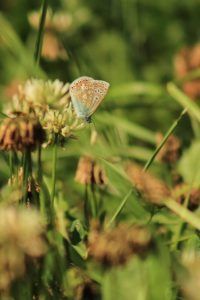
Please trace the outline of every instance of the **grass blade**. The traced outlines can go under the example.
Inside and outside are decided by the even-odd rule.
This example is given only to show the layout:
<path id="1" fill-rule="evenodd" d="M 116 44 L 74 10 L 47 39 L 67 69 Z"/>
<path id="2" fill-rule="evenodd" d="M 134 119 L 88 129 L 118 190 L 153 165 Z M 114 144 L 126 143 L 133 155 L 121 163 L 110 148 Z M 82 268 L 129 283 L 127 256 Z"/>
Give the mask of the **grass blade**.
<path id="1" fill-rule="evenodd" d="M 42 47 L 43 41 L 44 29 L 46 17 L 48 5 L 48 0 L 43 0 L 42 8 L 42 12 L 40 22 L 38 34 L 36 44 L 34 57 L 37 65 L 39 65 L 41 54 Z"/>
<path id="2" fill-rule="evenodd" d="M 191 212 L 185 207 L 176 202 L 175 200 L 171 199 L 166 199 L 164 203 L 166 207 L 167 207 L 177 215 L 183 220 L 197 229 L 200 230 L 200 218 L 198 218 L 195 214 Z"/>
<path id="3" fill-rule="evenodd" d="M 185 108 L 181 113 L 179 116 L 174 122 L 165 135 L 163 139 L 160 143 L 155 150 L 153 154 L 150 158 L 145 165 L 143 170 L 146 171 L 147 171 L 153 162 L 155 158 L 166 142 L 171 134 L 172 134 L 175 129 L 185 113 L 187 112 L 187 108 Z"/>
<path id="4" fill-rule="evenodd" d="M 110 227 L 112 224 L 116 219 L 123 209 L 132 192 L 133 192 L 133 191 L 132 187 L 127 194 L 123 199 L 118 207 L 110 220 L 107 224 L 106 227 Z"/>
<path id="5" fill-rule="evenodd" d="M 170 95 L 179 103 L 183 106 L 183 107 L 188 109 L 188 113 L 189 111 L 193 117 L 195 117 L 200 123 L 200 109 L 198 105 L 187 96 L 173 83 L 169 83 L 167 86 L 167 89 Z"/>

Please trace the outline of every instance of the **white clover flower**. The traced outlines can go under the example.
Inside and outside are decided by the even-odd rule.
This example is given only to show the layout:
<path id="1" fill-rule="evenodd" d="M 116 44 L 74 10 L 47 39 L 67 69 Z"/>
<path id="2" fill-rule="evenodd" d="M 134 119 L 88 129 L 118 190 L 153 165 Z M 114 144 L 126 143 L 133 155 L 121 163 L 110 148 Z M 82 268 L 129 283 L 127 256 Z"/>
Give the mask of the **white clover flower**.
<path id="1" fill-rule="evenodd" d="M 64 137 L 69 137 L 73 135 L 75 131 L 82 129 L 86 124 L 83 120 L 77 118 L 72 108 L 71 104 L 67 107 L 61 112 L 57 110 L 49 109 L 46 113 L 44 117 L 41 121 L 43 127 L 50 135 L 53 134 L 58 134 Z"/>
<path id="2" fill-rule="evenodd" d="M 47 80 L 47 81 L 40 79 L 36 79 L 32 78 L 34 79 L 27 80 L 22 88 L 25 100 L 32 104 L 49 105 L 54 107 L 55 106 L 56 107 L 60 105 L 66 105 L 69 103 L 69 99 L 70 99 L 68 91 L 69 91 L 69 84 L 67 83 L 65 84 L 57 79 L 55 81 Z"/>

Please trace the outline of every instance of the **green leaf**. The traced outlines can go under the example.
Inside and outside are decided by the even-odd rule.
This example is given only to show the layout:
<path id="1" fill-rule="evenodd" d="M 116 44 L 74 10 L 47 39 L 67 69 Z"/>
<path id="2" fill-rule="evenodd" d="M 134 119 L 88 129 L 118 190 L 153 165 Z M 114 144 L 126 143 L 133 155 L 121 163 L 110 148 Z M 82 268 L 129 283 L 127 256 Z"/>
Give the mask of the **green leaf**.
<path id="1" fill-rule="evenodd" d="M 127 265 L 116 268 L 114 268 L 106 273 L 103 279 L 102 290 L 103 296 L 103 300 L 161 300 L 167 300 L 171 299 L 171 276 L 170 259 L 169 254 L 167 250 L 162 244 L 155 251 L 155 253 L 151 254 L 146 258 L 142 259 L 135 257 L 130 261 Z"/>

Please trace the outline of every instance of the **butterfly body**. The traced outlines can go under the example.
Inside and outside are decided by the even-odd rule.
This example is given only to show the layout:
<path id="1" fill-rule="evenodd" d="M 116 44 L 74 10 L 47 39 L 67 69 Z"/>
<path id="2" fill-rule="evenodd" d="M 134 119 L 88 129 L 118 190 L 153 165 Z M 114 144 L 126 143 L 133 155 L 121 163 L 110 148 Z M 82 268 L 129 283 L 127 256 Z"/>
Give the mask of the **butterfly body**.
<path id="1" fill-rule="evenodd" d="M 77 79 L 70 85 L 70 94 L 73 106 L 76 113 L 79 118 L 83 118 L 87 122 L 91 122 L 91 117 L 98 107 L 106 95 L 108 91 L 109 87 L 109 83 L 105 82 L 106 81 L 94 80 L 93 78 L 84 76 Z"/>

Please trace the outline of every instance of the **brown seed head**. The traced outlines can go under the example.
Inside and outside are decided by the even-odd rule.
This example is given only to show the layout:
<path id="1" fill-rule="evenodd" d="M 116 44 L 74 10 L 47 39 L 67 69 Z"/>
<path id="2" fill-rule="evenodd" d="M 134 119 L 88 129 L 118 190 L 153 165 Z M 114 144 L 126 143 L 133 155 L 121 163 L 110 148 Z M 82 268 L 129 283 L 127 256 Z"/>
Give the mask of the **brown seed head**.
<path id="1" fill-rule="evenodd" d="M 0 127 L 0 149 L 3 150 L 10 151 L 8 150 L 23 151 L 26 149 L 34 150 L 37 145 L 43 143 L 45 139 L 45 135 L 43 130 L 40 124 L 36 118 L 29 116 L 24 115 L 20 115 L 13 118 L 8 118 L 4 119 Z"/>
<path id="2" fill-rule="evenodd" d="M 200 66 L 200 44 L 198 44 L 192 47 L 186 47 L 180 50 L 180 51 L 176 56 L 174 61 L 175 71 L 176 74 L 178 78 L 181 78 L 185 76 L 190 72 L 193 70 L 198 69 Z M 200 81 L 199 79 L 195 79 L 185 82 L 183 85 L 183 89 L 186 94 L 193 99 L 196 99 L 200 97 Z"/>
<path id="3" fill-rule="evenodd" d="M 174 199 L 181 204 L 183 204 L 186 200 L 188 203 L 188 208 L 193 211 L 197 209 L 199 207 L 200 203 L 200 188 L 192 188 L 191 190 L 191 186 L 184 183 L 182 184 L 176 185 L 172 192 L 172 195 Z"/>
<path id="4" fill-rule="evenodd" d="M 88 240 L 88 245 L 89 255 L 97 261 L 102 263 L 107 266 L 121 265 L 125 263 L 135 254 L 143 255 L 149 247 L 152 240 L 151 235 L 146 229 L 146 228 L 134 226 L 130 226 L 126 224 L 121 224 L 115 228 L 105 231 L 100 231 L 95 228 L 90 232 Z"/>
<path id="5" fill-rule="evenodd" d="M 86 156 L 84 156 L 80 158 L 77 169 L 75 177 L 75 180 L 80 183 L 85 185 L 90 184 L 95 184 L 101 186 L 106 184 L 107 183 L 107 179 L 104 171 L 101 166 L 90 157 Z"/>
<path id="6" fill-rule="evenodd" d="M 176 137 L 177 136 L 171 135 L 165 144 L 159 152 L 157 156 L 157 159 L 162 162 L 170 164 L 176 163 L 175 162 L 179 159 L 180 155 L 181 143 L 179 139 Z M 159 145 L 163 138 L 163 134 L 161 133 L 157 133 L 156 138 L 157 145 Z"/>
<path id="7" fill-rule="evenodd" d="M 128 163 L 125 168 L 126 171 L 129 177 L 133 184 L 147 201 L 157 205 L 162 205 L 164 199 L 165 199 L 170 196 L 170 192 L 169 188 L 165 185 L 165 183 L 155 177 L 148 172 L 144 172 L 141 167 L 136 164 L 130 163 Z"/>
<path id="8" fill-rule="evenodd" d="M 68 56 L 67 57 L 67 53 L 62 44 L 59 40 L 57 36 L 55 34 L 47 32 L 44 36 L 43 46 L 42 51 L 42 56 L 47 59 L 51 61 L 56 61 L 54 60 L 61 59 L 66 60 Z"/>

